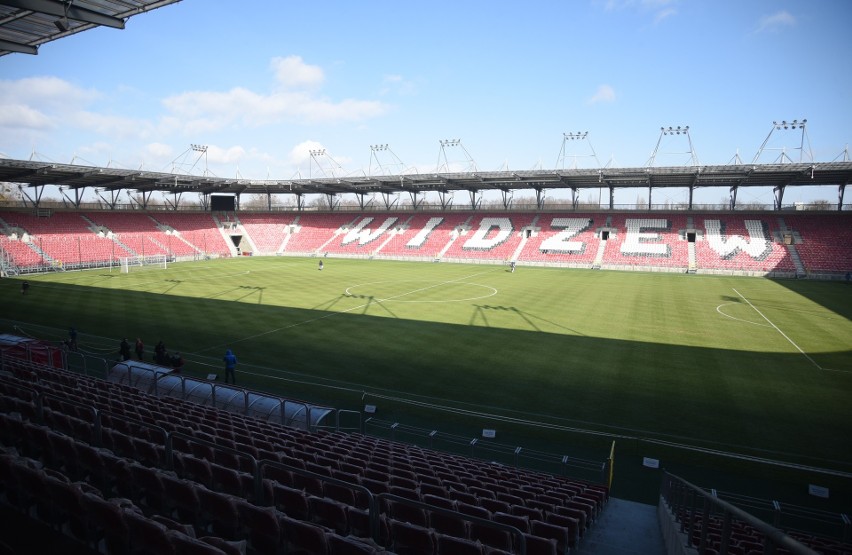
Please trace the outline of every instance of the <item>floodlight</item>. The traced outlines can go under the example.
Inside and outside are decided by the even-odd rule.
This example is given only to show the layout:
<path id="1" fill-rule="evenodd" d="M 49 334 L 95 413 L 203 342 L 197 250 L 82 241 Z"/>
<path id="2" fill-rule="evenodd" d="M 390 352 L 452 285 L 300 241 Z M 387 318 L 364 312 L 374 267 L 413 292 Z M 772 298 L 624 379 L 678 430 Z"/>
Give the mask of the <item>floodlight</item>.
<path id="1" fill-rule="evenodd" d="M 65 32 L 69 30 L 69 22 L 67 17 L 63 17 L 54 21 L 54 24 L 60 32 Z"/>

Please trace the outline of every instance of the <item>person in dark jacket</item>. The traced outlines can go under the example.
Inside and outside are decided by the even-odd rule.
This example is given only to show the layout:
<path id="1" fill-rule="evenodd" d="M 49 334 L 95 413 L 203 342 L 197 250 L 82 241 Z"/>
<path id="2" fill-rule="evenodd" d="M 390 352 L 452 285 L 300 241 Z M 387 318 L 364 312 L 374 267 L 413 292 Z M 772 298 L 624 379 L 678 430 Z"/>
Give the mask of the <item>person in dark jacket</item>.
<path id="1" fill-rule="evenodd" d="M 130 350 L 130 346 L 128 341 L 125 337 L 120 344 L 120 351 L 119 351 L 122 361 L 128 361 L 131 357 Z"/>
<path id="2" fill-rule="evenodd" d="M 225 383 L 229 383 L 229 378 L 233 381 L 234 385 L 236 383 L 235 376 L 235 368 L 237 364 L 237 358 L 229 348 L 223 358 L 225 365 Z"/>

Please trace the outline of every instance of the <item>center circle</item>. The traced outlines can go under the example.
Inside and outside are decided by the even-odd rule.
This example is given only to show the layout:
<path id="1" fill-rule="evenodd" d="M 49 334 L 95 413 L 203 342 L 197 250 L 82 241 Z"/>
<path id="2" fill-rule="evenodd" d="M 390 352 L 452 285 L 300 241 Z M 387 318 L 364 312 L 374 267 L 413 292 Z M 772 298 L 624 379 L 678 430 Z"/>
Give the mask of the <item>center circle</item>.
<path id="1" fill-rule="evenodd" d="M 348 287 L 345 291 L 346 296 L 368 300 L 384 302 L 415 303 L 433 303 L 473 301 L 497 295 L 497 289 L 485 285 L 455 281 L 445 282 L 437 282 L 430 280 L 389 280 L 360 284 Z"/>

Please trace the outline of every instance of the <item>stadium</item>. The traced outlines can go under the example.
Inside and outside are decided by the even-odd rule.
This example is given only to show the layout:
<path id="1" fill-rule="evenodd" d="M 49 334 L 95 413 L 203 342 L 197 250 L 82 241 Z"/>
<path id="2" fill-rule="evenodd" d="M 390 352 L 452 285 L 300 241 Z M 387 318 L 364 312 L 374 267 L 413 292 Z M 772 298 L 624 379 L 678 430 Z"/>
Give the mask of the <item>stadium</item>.
<path id="1" fill-rule="evenodd" d="M 852 410 L 848 401 L 852 368 L 852 218 L 843 196 L 852 174 L 849 160 L 820 162 L 806 161 L 614 168 L 489 171 L 438 171 L 282 179 L 248 179 L 0 158 L 0 181 L 20 194 L 0 203 L 0 435 L 0 505 L 7 523 L 19 530 L 0 537 L 2 552 L 403 554 L 852 553 Z M 66 4 L 63 24 L 18 46 L 0 43 L 5 52 L 27 52 L 79 25 L 110 25 L 92 14 L 97 2 L 71 12 Z M 812 206 L 784 203 L 785 191 L 817 186 L 837 194 L 837 204 Z M 693 203 L 693 193 L 712 186 L 728 193 L 724 207 Z M 737 192 L 771 189 L 771 206 L 739 206 Z M 647 204 L 627 207 L 615 200 L 618 191 L 647 194 Z M 671 189 L 684 192 L 685 203 L 651 202 Z M 111 14 L 119 20 L 169 2 L 138 2 L 137 11 Z M 237 355 L 234 384 L 226 380 L 225 352 Z M 60 188 L 62 201 L 44 200 L 48 188 Z M 594 206 L 582 200 L 590 190 L 602 196 Z M 202 161 L 207 148 L 193 144 L 192 155 Z M 661 139 L 681 129 L 660 128 Z M 57 18 L 51 10 L 28 17 Z"/>

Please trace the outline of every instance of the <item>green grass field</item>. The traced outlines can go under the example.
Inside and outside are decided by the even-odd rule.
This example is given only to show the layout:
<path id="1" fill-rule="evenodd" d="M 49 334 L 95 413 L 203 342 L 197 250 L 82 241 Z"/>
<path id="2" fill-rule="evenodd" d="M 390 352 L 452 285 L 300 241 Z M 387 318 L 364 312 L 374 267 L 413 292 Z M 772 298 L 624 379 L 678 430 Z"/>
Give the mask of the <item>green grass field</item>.
<path id="1" fill-rule="evenodd" d="M 348 409 L 360 409 L 366 401 L 378 406 L 377 417 L 477 437 L 483 427 L 497 429 L 498 441 L 554 452 L 604 458 L 613 438 L 583 434 L 580 429 L 618 435 L 616 476 L 653 481 L 637 461 L 643 456 L 659 457 L 668 468 L 729 470 L 753 476 L 777 471 L 661 444 L 657 440 L 852 473 L 852 286 L 836 283 L 656 273 L 652 274 L 519 267 L 515 274 L 500 266 L 327 259 L 324 271 L 317 271 L 317 258 L 244 258 L 179 264 L 127 274 L 101 270 L 32 276 L 29 295 L 22 296 L 19 279 L 0 281 L 3 331 L 12 333 L 14 325 L 40 338 L 59 340 L 75 325 L 82 347 L 115 359 L 121 338 L 142 337 L 150 354 L 159 338 L 187 359 L 187 373 L 202 376 L 220 369 L 224 349 L 232 348 L 240 359 L 238 378 L 242 385 Z M 818 477 L 835 488 L 852 490 L 847 481 Z"/>

